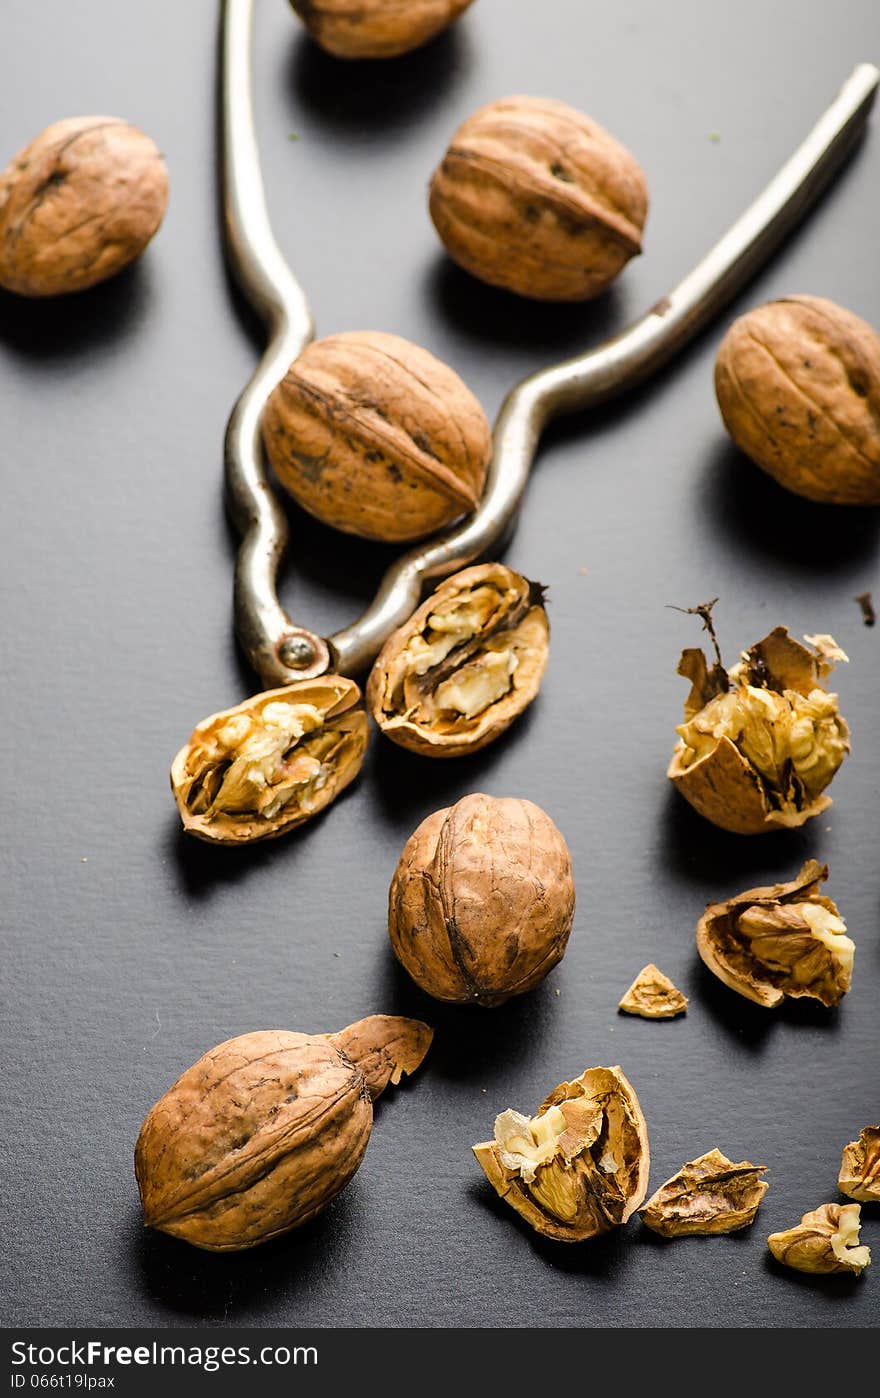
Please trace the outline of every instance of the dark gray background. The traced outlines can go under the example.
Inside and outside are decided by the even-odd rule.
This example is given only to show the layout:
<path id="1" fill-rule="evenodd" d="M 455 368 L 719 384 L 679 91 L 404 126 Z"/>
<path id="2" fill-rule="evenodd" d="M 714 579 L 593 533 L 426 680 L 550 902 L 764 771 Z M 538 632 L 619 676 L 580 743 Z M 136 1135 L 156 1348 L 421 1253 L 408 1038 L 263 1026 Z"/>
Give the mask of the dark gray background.
<path id="1" fill-rule="evenodd" d="M 250 852 L 219 852 L 181 837 L 167 786 L 168 762 L 198 719 L 251 693 L 254 679 L 237 657 L 229 623 L 233 543 L 221 508 L 220 449 L 226 414 L 254 364 L 260 335 L 229 293 L 218 237 L 213 122 L 217 4 L 4 1 L 0 30 L 0 136 L 5 160 L 54 118 L 93 111 L 124 115 L 154 135 L 169 160 L 172 194 L 166 223 L 140 266 L 99 290 L 50 305 L 0 298 L 4 485 L 4 985 L 3 1268 L 7 1323 L 512 1326 L 868 1326 L 880 1315 L 878 1278 L 813 1280 L 769 1262 L 763 1238 L 834 1197 L 841 1146 L 878 1113 L 878 694 L 880 630 L 864 628 L 853 594 L 879 587 L 877 513 L 824 510 L 782 494 L 725 442 L 710 377 L 722 324 L 636 397 L 555 431 L 545 443 L 508 562 L 550 586 L 553 655 L 540 699 L 504 740 L 476 758 L 440 765 L 406 755 L 375 737 L 358 787 L 302 833 Z M 661 296 L 741 210 L 803 136 L 856 62 L 880 56 L 876 0 L 736 4 L 480 0 L 454 33 L 400 63 L 351 68 L 321 56 L 282 0 L 259 4 L 256 63 L 260 139 L 277 236 L 312 296 L 320 332 L 377 327 L 410 336 L 456 366 L 492 415 L 515 378 L 619 328 Z M 328 1031 L 376 1009 L 421 1014 L 438 1026 L 436 1046 L 420 1078 L 382 1103 L 365 1163 L 347 1193 L 313 1226 L 250 1255 L 215 1257 L 141 1229 L 131 1156 L 141 1117 L 183 1068 L 218 1040 L 262 1026 Z M 481 287 L 445 261 L 425 212 L 425 185 L 455 125 L 478 104 L 516 91 L 565 98 L 606 124 L 643 162 L 653 196 L 644 256 L 593 306 L 542 309 Z M 404 841 L 426 813 L 477 789 L 532 798 L 552 813 L 571 845 L 579 889 L 575 931 L 564 963 L 539 990 L 496 1011 L 455 1011 L 430 1002 L 395 968 L 383 928 L 387 886 Z M 775 624 L 834 634 L 852 658 L 836 677 L 855 750 L 834 784 L 834 811 L 801 833 L 745 840 L 712 830 L 673 795 L 663 777 L 686 687 L 674 672 L 680 647 L 697 642 L 698 622 L 665 608 L 715 596 L 727 661 Z M 620 1062 L 637 1088 L 651 1128 L 652 1187 L 710 1146 L 769 1165 L 772 1184 L 754 1227 L 737 1237 L 663 1244 L 635 1223 L 604 1240 L 574 1248 L 541 1241 L 495 1200 L 468 1150 L 507 1105 L 531 1112 L 549 1088 L 591 1064 Z M 858 944 L 854 988 L 836 1013 L 799 1006 L 768 1015 L 720 987 L 696 961 L 692 930 L 706 900 L 793 873 L 808 854 L 831 862 L 830 886 Z M 819 208 L 730 313 L 782 293 L 827 295 L 880 325 L 880 131 L 870 138 Z M 295 615 L 325 631 L 349 621 L 368 599 L 390 555 L 297 518 L 284 595 Z M 618 996 L 652 958 L 692 997 L 684 1020 L 656 1024 L 617 1015 Z M 880 1251 L 876 1208 L 862 1234 Z"/>

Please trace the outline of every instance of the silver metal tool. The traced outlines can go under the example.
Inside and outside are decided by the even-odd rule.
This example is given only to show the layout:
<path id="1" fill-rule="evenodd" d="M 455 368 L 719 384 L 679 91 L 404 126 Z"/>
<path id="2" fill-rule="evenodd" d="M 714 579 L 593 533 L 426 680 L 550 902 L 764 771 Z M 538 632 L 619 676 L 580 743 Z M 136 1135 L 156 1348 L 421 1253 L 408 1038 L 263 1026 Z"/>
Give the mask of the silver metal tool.
<path id="1" fill-rule="evenodd" d="M 235 626 L 240 643 L 265 686 L 277 686 L 332 671 L 353 676 L 369 666 L 386 638 L 418 606 L 425 583 L 460 569 L 498 545 L 514 526 L 542 431 L 553 418 L 603 402 L 645 380 L 697 334 L 746 283 L 811 206 L 823 187 L 847 160 L 862 133 L 880 82 L 880 70 L 869 64 L 858 65 L 808 136 L 748 209 L 674 290 L 632 325 L 598 347 L 527 377 L 508 394 L 494 426 L 492 462 L 483 499 L 475 512 L 450 531 L 410 550 L 386 572 L 374 601 L 353 624 L 326 638 L 293 621 L 278 601 L 277 572 L 287 541 L 287 521 L 266 476 L 259 423 L 268 395 L 315 332 L 308 302 L 276 243 L 269 220 L 259 162 L 251 95 L 251 38 L 254 0 L 222 0 L 222 143 L 225 225 L 229 260 L 244 293 L 267 326 L 270 343 L 231 415 L 225 441 L 225 474 L 231 513 L 241 536 L 234 586 Z"/>

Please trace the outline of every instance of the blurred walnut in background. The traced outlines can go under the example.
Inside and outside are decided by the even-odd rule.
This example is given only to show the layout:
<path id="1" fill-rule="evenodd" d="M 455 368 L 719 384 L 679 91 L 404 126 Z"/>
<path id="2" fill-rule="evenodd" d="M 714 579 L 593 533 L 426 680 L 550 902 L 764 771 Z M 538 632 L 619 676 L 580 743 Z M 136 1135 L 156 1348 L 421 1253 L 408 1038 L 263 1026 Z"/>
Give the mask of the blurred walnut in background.
<path id="1" fill-rule="evenodd" d="M 356 0 L 291 0 L 292 6 L 318 44 L 334 56 L 347 59 L 378 59 L 395 57 L 420 47 L 449 26 L 468 8 L 473 0 Z"/>

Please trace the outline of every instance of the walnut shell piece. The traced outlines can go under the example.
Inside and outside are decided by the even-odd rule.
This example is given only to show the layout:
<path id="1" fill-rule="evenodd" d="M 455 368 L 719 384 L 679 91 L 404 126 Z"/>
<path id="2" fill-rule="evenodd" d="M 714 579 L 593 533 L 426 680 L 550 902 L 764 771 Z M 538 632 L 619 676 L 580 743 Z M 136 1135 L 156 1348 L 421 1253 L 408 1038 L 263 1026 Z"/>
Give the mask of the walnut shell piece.
<path id="1" fill-rule="evenodd" d="M 562 1083 L 546 1098 L 532 1118 L 508 1109 L 496 1118 L 493 1140 L 473 1146 L 476 1158 L 496 1192 L 538 1233 L 560 1241 L 578 1242 L 603 1234 L 627 1221 L 645 1198 L 650 1163 L 647 1126 L 635 1092 L 619 1067 L 598 1067 L 584 1071 L 575 1081 Z"/>
<path id="2" fill-rule="evenodd" d="M 618 1008 L 625 1013 L 651 1019 L 669 1019 L 686 1012 L 688 1000 L 655 964 L 649 963 L 643 968 L 619 1002 Z"/>
<path id="3" fill-rule="evenodd" d="M 662 1185 L 640 1209 L 640 1216 L 647 1227 L 665 1238 L 689 1236 L 727 1234 L 752 1224 L 768 1184 L 760 1178 L 766 1168 L 746 1161 L 734 1163 L 716 1148 L 708 1152 L 684 1164 L 679 1171 Z"/>
<path id="4" fill-rule="evenodd" d="M 749 649 L 728 672 L 718 663 L 710 668 L 702 649 L 685 649 L 677 671 L 692 682 L 685 706 L 685 722 L 676 729 L 680 737 L 667 772 L 674 786 L 701 815 L 723 829 L 744 835 L 800 826 L 832 805 L 825 791 L 849 750 L 849 729 L 839 711 L 837 694 L 827 692 L 822 683 L 838 661 L 848 659 L 829 635 L 805 636 L 810 648 L 795 641 L 781 625 Z"/>
<path id="5" fill-rule="evenodd" d="M 373 666 L 367 686 L 367 703 L 373 718 L 386 737 L 405 748 L 429 757 L 454 757 L 473 753 L 498 738 L 537 696 L 549 655 L 549 625 L 543 603 L 543 589 L 501 564 L 491 563 L 467 568 L 445 580 L 386 642 Z"/>
<path id="6" fill-rule="evenodd" d="M 327 52 L 343 59 L 383 59 L 399 56 L 423 45 L 451 25 L 471 4 L 473 0 L 360 0 L 356 6 L 349 0 L 291 0 L 292 7 L 303 22 L 314 40 Z"/>
<path id="7" fill-rule="evenodd" d="M 724 423 L 737 446 L 784 488 L 814 501 L 847 505 L 880 505 L 880 337 L 872 327 L 851 312 L 824 298 L 794 296 L 764 304 L 733 322 L 719 349 L 715 370 L 716 394 Z"/>
<path id="8" fill-rule="evenodd" d="M 243 844 L 279 836 L 306 821 L 330 804 L 356 777 L 364 759 L 369 729 L 358 686 L 352 681 L 333 674 L 261 693 L 234 707 L 201 720 L 171 766 L 171 785 L 185 831 L 207 841 L 224 844 Z"/>
<path id="9" fill-rule="evenodd" d="M 84 290 L 112 276 L 138 258 L 160 226 L 169 197 L 166 166 L 154 142 L 140 130 L 117 117 L 89 116 L 65 119 L 52 124 L 16 155 L 0 177 L 0 286 L 24 296 L 42 298 Z"/>
<path id="10" fill-rule="evenodd" d="M 473 511 L 481 498 L 491 452 L 491 432 L 482 407 L 458 375 L 427 351 L 399 336 L 377 332 L 346 332 L 307 345 L 269 396 L 261 424 L 266 451 L 279 482 L 305 510 L 329 526 L 367 539 L 397 542 L 416 540 Z"/>
<path id="11" fill-rule="evenodd" d="M 810 997 L 830 1008 L 850 989 L 855 948 L 835 903 L 819 891 L 829 868 L 809 859 L 793 881 L 751 889 L 723 902 L 708 905 L 696 929 L 697 950 L 705 965 L 728 987 L 765 1008 L 775 1008 L 786 998 Z"/>
<path id="12" fill-rule="evenodd" d="M 565 840 L 548 815 L 531 801 L 474 794 L 426 818 L 406 843 L 392 881 L 389 896 L 389 937 L 396 957 L 420 987 L 439 1000 L 493 1007 L 536 986 L 563 957 L 573 922 L 575 892 L 570 857 Z"/>
<path id="13" fill-rule="evenodd" d="M 850 1198 L 866 1203 L 880 1203 L 880 1126 L 872 1125 L 862 1129 L 857 1140 L 849 1142 L 844 1148 L 838 1181 L 838 1189 Z"/>
<path id="14" fill-rule="evenodd" d="M 555 100 L 513 95 L 480 108 L 459 127 L 430 185 L 429 209 L 436 229 L 452 260 L 483 281 L 529 298 L 546 301 L 578 301 L 592 298 L 604 290 L 633 256 L 639 253 L 649 203 L 645 176 L 630 152 L 598 124 L 574 108 Z"/>
<path id="15" fill-rule="evenodd" d="M 795 1270 L 819 1274 L 850 1273 L 858 1276 L 870 1263 L 870 1248 L 859 1244 L 860 1222 L 860 1207 L 857 1203 L 843 1206 L 830 1202 L 804 1215 L 799 1226 L 770 1235 L 767 1240 L 770 1251 L 780 1263 Z"/>
<path id="16" fill-rule="evenodd" d="M 392 1016 L 372 1016 L 338 1035 L 319 1036 L 275 1030 L 244 1034 L 216 1046 L 187 1070 L 151 1109 L 141 1127 L 135 1151 L 135 1169 L 146 1224 L 212 1252 L 248 1249 L 302 1225 L 326 1207 L 351 1179 L 363 1159 L 373 1124 L 372 1102 L 386 1084 L 419 1067 L 433 1034 L 422 1022 Z M 352 1052 L 363 1051 L 369 1075 Z"/>

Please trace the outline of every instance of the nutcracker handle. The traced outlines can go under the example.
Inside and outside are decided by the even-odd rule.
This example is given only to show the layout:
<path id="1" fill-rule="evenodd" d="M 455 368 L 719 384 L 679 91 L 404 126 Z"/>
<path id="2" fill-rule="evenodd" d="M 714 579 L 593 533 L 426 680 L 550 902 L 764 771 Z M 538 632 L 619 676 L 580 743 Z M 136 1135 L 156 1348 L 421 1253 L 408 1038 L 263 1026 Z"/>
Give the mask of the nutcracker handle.
<path id="1" fill-rule="evenodd" d="M 735 296 L 803 216 L 852 151 L 862 133 L 880 81 L 880 72 L 869 63 L 857 66 L 839 94 L 798 149 L 748 209 L 679 285 L 630 327 L 591 351 L 528 376 L 507 395 L 494 426 L 492 461 L 480 507 L 459 526 L 409 551 L 385 573 L 374 601 L 355 623 L 325 639 L 292 621 L 277 597 L 277 574 L 288 536 L 286 519 L 266 476 L 259 423 L 268 396 L 315 332 L 305 293 L 288 267 L 271 231 L 260 168 L 251 97 L 251 40 L 254 0 L 222 0 L 221 121 L 224 221 L 228 259 L 240 287 L 269 330 L 269 342 L 255 372 L 232 411 L 225 438 L 225 475 L 230 514 L 241 536 L 234 581 L 235 628 L 240 644 L 265 686 L 281 685 L 333 670 L 355 676 L 371 663 L 386 638 L 413 613 L 427 582 L 449 575 L 504 543 L 515 523 L 542 431 L 557 416 L 596 405 L 639 384 L 673 357 Z"/>

